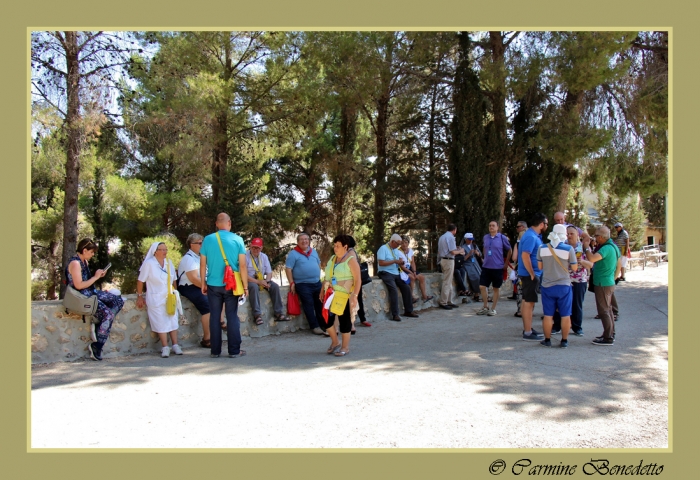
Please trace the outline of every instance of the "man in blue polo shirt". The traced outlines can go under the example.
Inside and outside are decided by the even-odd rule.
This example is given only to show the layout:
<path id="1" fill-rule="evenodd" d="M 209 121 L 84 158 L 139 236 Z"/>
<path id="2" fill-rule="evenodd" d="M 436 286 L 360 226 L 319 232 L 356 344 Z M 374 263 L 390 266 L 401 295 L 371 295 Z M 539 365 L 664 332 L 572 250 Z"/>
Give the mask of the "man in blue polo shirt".
<path id="1" fill-rule="evenodd" d="M 538 302 L 539 282 L 541 271 L 538 267 L 537 256 L 538 249 L 542 243 L 542 234 L 547 229 L 548 221 L 544 213 L 536 213 L 530 223 L 530 228 L 522 235 L 519 245 L 519 252 L 518 273 L 522 286 L 522 301 L 521 312 L 523 324 L 523 340 L 538 341 L 543 340 L 543 335 L 532 329 L 532 320 L 534 305 Z"/>
<path id="2" fill-rule="evenodd" d="M 324 331 L 319 325 L 318 319 L 322 318 L 323 306 L 319 298 L 322 287 L 320 279 L 320 259 L 316 250 L 310 246 L 310 235 L 304 232 L 297 236 L 297 246 L 289 252 L 285 265 L 285 270 L 291 292 L 298 295 L 303 310 L 310 328 L 311 333 L 318 335 L 324 335 Z"/>
<path id="3" fill-rule="evenodd" d="M 399 315 L 398 294 L 397 290 L 401 291 L 404 307 L 404 317 L 419 317 L 413 310 L 411 289 L 400 277 L 398 265 L 403 263 L 404 261 L 397 247 L 403 242 L 401 236 L 397 234 L 393 234 L 387 244 L 381 246 L 377 252 L 378 270 L 377 275 L 385 284 L 389 294 L 391 313 L 392 316 L 390 320 L 397 321 L 401 321 Z"/>
<path id="4" fill-rule="evenodd" d="M 240 323 L 237 313 L 239 296 L 234 295 L 233 291 L 225 288 L 224 277 L 225 263 L 222 253 L 222 247 L 229 265 L 236 272 L 240 272 L 240 278 L 243 285 L 244 295 L 248 296 L 248 278 L 246 266 L 245 248 L 243 240 L 240 236 L 231 232 L 231 221 L 229 215 L 224 212 L 217 215 L 216 224 L 217 232 L 206 236 L 203 241 L 200 253 L 200 278 L 206 278 L 201 287 L 202 293 L 208 297 L 210 309 L 210 329 L 211 357 L 220 357 L 222 346 L 222 327 L 219 322 L 222 309 L 225 305 L 227 325 L 228 349 L 229 357 L 233 358 L 246 355 L 245 351 L 240 349 L 241 342 Z"/>

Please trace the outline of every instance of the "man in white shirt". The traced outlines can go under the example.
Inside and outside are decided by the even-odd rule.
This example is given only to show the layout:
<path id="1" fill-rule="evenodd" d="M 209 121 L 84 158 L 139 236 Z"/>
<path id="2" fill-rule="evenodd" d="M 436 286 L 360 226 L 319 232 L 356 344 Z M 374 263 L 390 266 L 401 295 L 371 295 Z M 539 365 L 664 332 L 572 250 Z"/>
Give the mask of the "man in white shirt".
<path id="1" fill-rule="evenodd" d="M 397 234 L 393 234 L 387 244 L 381 246 L 377 253 L 378 270 L 377 275 L 386 285 L 390 301 L 391 316 L 390 320 L 395 321 L 402 321 L 399 315 L 398 290 L 401 291 L 404 307 L 404 317 L 418 318 L 418 314 L 413 311 L 412 296 L 410 288 L 400 277 L 398 265 L 405 263 L 397 247 L 403 242 L 401 236 Z"/>
<path id="2" fill-rule="evenodd" d="M 455 236 L 457 229 L 456 224 L 449 224 L 445 233 L 438 239 L 438 256 L 442 272 L 442 282 L 440 299 L 438 303 L 440 308 L 450 310 L 458 306 L 451 302 L 452 294 L 452 287 L 454 268 L 454 256 L 458 254 L 464 255 L 464 249 L 456 246 Z"/>
<path id="3" fill-rule="evenodd" d="M 263 243 L 262 238 L 254 238 L 251 242 L 250 249 L 246 252 L 247 268 L 250 288 L 249 295 L 255 323 L 259 325 L 263 324 L 262 314 L 260 306 L 259 294 L 263 291 L 268 291 L 273 304 L 275 321 L 288 321 L 289 319 L 283 313 L 283 305 L 279 285 L 272 281 L 273 272 L 267 255 L 262 253 Z"/>

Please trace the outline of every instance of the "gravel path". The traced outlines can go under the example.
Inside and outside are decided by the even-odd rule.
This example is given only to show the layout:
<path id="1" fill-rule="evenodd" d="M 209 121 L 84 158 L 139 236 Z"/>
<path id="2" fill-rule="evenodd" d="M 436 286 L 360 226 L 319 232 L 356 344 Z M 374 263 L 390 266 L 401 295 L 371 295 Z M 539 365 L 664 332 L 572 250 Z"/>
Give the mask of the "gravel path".
<path id="1" fill-rule="evenodd" d="M 592 293 L 587 294 L 584 309 L 584 337 L 570 336 L 568 349 L 544 348 L 536 342 L 521 342 L 522 320 L 513 316 L 515 302 L 502 299 L 495 317 L 475 316 L 473 304 L 448 312 L 437 309 L 422 311 L 419 319 L 405 319 L 400 323 L 381 321 L 368 328 L 358 327 L 348 357 L 337 358 L 324 354 L 330 340 L 303 332 L 254 339 L 244 338 L 247 357 L 211 359 L 205 349 L 187 350 L 184 355 L 163 359 L 151 354 L 114 359 L 32 366 L 31 444 L 32 448 L 550 448 L 668 448 L 668 265 L 632 269 L 616 291 L 621 310 L 614 347 L 594 347 L 590 341 L 602 332 Z M 535 328 L 540 329 L 541 303 L 535 308 Z"/>

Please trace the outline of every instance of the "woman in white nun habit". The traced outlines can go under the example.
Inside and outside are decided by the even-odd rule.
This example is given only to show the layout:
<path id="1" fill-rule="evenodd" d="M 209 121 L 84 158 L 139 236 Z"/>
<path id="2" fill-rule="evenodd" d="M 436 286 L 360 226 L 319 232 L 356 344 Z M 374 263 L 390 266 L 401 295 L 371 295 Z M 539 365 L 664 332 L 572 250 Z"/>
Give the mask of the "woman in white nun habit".
<path id="1" fill-rule="evenodd" d="M 168 333 L 172 342 L 172 351 L 177 355 L 182 355 L 182 350 L 178 344 L 177 332 L 178 326 L 178 310 L 172 315 L 168 315 L 166 309 L 166 300 L 168 293 L 168 270 L 170 270 L 170 282 L 177 295 L 176 283 L 177 279 L 175 267 L 167 257 L 167 246 L 161 242 L 153 242 L 139 270 L 137 285 L 137 297 L 136 307 L 140 309 L 147 305 L 148 317 L 152 331 L 158 334 L 162 345 L 161 354 L 163 358 L 169 357 L 170 351 L 168 344 Z M 147 287 L 145 297 L 143 292 L 145 283 Z"/>

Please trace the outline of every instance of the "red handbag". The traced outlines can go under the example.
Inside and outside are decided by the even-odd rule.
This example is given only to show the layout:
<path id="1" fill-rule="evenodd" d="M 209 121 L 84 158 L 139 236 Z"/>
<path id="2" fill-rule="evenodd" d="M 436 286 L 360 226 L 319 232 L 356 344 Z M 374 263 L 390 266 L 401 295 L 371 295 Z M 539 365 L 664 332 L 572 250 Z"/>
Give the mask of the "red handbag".
<path id="1" fill-rule="evenodd" d="M 298 295 L 289 290 L 287 301 L 287 311 L 289 315 L 301 315 L 301 310 L 300 301 Z"/>

